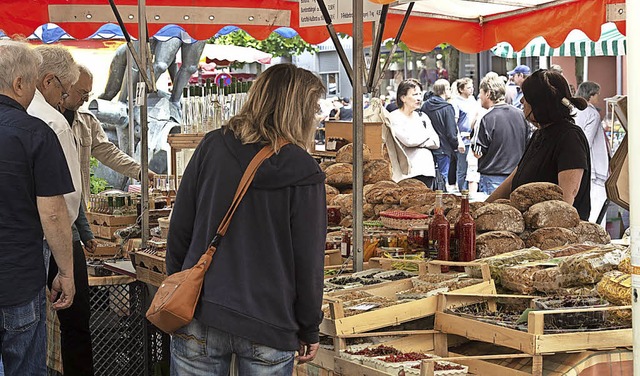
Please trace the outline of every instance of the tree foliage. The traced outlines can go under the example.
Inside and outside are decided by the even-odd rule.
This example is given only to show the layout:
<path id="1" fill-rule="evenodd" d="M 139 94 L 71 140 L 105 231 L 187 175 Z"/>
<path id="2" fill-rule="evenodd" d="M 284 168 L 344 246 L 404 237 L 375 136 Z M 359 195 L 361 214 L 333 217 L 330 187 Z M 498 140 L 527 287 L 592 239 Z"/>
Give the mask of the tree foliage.
<path id="1" fill-rule="evenodd" d="M 237 30 L 226 35 L 215 37 L 210 39 L 208 43 L 224 45 L 233 45 L 245 47 L 251 47 L 273 55 L 273 57 L 283 57 L 288 58 L 299 55 L 305 52 L 314 53 L 318 51 L 317 47 L 306 42 L 298 35 L 292 38 L 286 38 L 276 33 L 271 33 L 267 39 L 261 41 L 254 38 L 246 32 L 242 30 Z"/>

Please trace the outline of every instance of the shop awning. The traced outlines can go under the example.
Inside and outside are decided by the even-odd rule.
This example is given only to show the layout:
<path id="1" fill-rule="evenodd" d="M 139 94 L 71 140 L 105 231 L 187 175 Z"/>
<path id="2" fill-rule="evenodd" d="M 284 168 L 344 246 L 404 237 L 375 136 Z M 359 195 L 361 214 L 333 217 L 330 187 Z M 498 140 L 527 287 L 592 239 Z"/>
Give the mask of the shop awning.
<path id="1" fill-rule="evenodd" d="M 600 36 L 600 25 L 606 22 L 607 5 L 621 3 L 625 0 L 452 0 L 440 1 L 424 0 L 416 2 L 402 39 L 412 50 L 420 52 L 429 51 L 441 43 L 449 43 L 464 52 L 476 52 L 490 49 L 500 42 L 507 41 L 517 50 L 521 49 L 535 36 L 543 36 L 550 45 L 560 45 L 572 29 L 582 30 L 590 39 L 595 40 Z M 146 0 L 149 35 L 154 35 L 164 26 L 171 24 L 179 25 L 193 38 L 200 40 L 210 38 L 227 26 L 239 27 L 258 39 L 265 39 L 272 32 L 283 27 L 294 29 L 305 41 L 316 44 L 325 41 L 329 36 L 325 26 L 304 26 L 300 19 L 300 2 L 293 0 Z M 42 24 L 54 23 L 75 39 L 83 39 L 92 35 L 106 23 L 115 23 L 115 17 L 105 0 L 30 0 L 26 7 L 24 0 L 4 0 L 0 14 L 0 28 L 8 35 L 18 34 L 29 36 Z M 409 1 L 403 0 L 391 4 L 383 39 L 395 37 Z M 137 0 L 116 0 L 129 32 L 134 36 L 138 35 Z M 372 21 L 364 24 L 365 46 L 372 43 Z M 335 31 L 351 34 L 352 24 L 336 22 Z M 625 22 L 618 22 L 618 27 L 624 35 Z M 348 3 L 352 0 L 332 0 L 336 4 Z M 386 0 L 374 0 L 375 3 L 390 3 Z"/>
<path id="2" fill-rule="evenodd" d="M 513 47 L 507 42 L 500 43 L 490 50 L 497 56 L 507 58 L 512 58 L 536 56 L 575 56 L 579 57 L 590 56 L 620 56 L 626 54 L 626 37 L 619 32 L 613 23 L 602 24 L 602 32 L 600 37 L 597 41 L 592 41 L 582 32 L 578 30 L 571 31 L 562 45 L 556 48 L 551 47 L 542 36 L 535 38 L 520 51 L 515 51 Z"/>

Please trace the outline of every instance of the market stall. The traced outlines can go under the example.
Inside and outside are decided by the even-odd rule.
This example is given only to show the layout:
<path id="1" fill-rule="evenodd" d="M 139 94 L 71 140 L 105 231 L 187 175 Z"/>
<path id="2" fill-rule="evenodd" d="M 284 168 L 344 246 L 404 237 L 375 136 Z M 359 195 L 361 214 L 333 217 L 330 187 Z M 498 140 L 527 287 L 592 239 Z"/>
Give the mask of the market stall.
<path id="1" fill-rule="evenodd" d="M 477 12 L 472 14 L 466 13 L 466 16 L 455 16 L 456 6 L 460 6 L 457 2 L 451 1 L 446 5 L 442 5 L 444 9 L 433 8 L 433 5 L 424 2 L 423 12 L 420 17 L 427 18 L 430 22 L 409 22 L 412 26 L 418 24 L 422 25 L 417 33 L 407 35 L 413 35 L 416 39 L 412 40 L 412 36 L 404 36 L 409 43 L 413 43 L 429 47 L 429 40 L 425 40 L 425 35 L 431 35 L 437 33 L 430 33 L 424 28 L 433 27 L 438 27 L 438 31 L 448 31 L 450 38 L 455 39 L 460 36 L 458 43 L 452 43 L 463 50 L 472 45 L 468 50 L 478 50 L 485 49 L 495 44 L 497 38 L 503 38 L 506 40 L 513 36 L 514 46 L 524 45 L 531 34 L 522 35 L 517 33 L 513 33 L 514 28 L 513 26 L 515 22 L 527 22 L 527 27 L 521 29 L 525 29 L 527 33 L 531 32 L 535 33 L 544 28 L 546 32 L 540 32 L 536 35 L 544 35 L 548 32 L 554 34 L 561 35 L 572 28 L 579 27 L 586 31 L 588 35 L 595 34 L 594 25 L 597 25 L 599 31 L 599 26 L 605 19 L 605 12 L 606 6 L 615 2 L 601 1 L 564 1 L 544 2 L 532 2 L 528 3 L 520 0 L 517 5 L 504 0 L 509 9 L 501 8 L 496 5 L 497 15 L 490 12 L 485 13 Z M 359 74 L 364 72 L 364 67 L 357 67 L 356 72 L 360 72 L 354 76 L 354 84 L 357 88 L 355 97 L 354 106 L 357 110 L 354 118 L 354 143 L 357 145 L 352 149 L 355 150 L 353 158 L 352 176 L 355 176 L 352 182 L 356 192 L 352 201 L 352 206 L 355 210 L 349 210 L 348 213 L 354 215 L 356 224 L 354 234 L 355 253 L 359 254 L 364 253 L 362 225 L 361 221 L 365 218 L 361 217 L 363 212 L 362 206 L 363 190 L 364 190 L 362 169 L 364 162 L 362 146 L 362 115 L 359 111 L 361 94 L 362 89 L 361 80 L 363 75 Z M 355 361 L 355 365 L 349 364 L 345 364 L 341 356 L 334 359 L 336 366 L 336 370 L 352 370 L 354 373 L 347 371 L 348 374 L 375 374 L 368 371 L 369 367 L 363 364 L 360 366 Z M 101 22 L 100 13 L 105 14 L 104 10 L 101 13 L 99 8 L 92 8 L 85 6 L 84 7 L 68 8 L 66 10 L 70 9 L 79 12 L 80 17 L 74 16 L 77 19 L 92 19 L 92 22 Z M 443 340 L 447 332 L 445 330 L 432 333 L 434 346 L 438 355 L 449 355 L 449 344 Z M 540 320 L 536 318 L 536 314 L 529 313 L 529 317 L 534 319 L 528 324 L 533 327 L 528 328 L 527 334 L 535 337 L 544 334 L 540 331 L 545 331 L 545 324 L 540 324 Z M 529 355 L 533 357 L 533 364 L 530 372 L 536 374 L 541 374 L 543 365 L 541 358 L 534 358 L 543 356 L 540 352 L 530 351 L 525 351 L 525 355 L 516 355 L 516 357 L 520 356 L 524 357 Z M 80 33 L 86 32 L 85 23 L 69 22 L 67 20 L 68 25 L 63 21 L 56 19 L 62 25 L 66 27 L 73 33 L 74 30 Z M 422 357 L 417 360 L 423 360 L 421 372 L 425 374 L 429 372 L 435 372 L 435 365 L 437 361 L 424 360 L 426 357 Z M 193 24 L 189 23 L 187 28 L 193 28 L 193 35 L 198 37 L 203 30 L 208 30 L 206 23 L 208 21 L 199 21 L 205 23 L 197 23 Z M 49 8 L 54 10 L 51 17 L 49 14 L 35 14 L 41 19 L 45 18 L 49 19 L 52 17 L 61 17 L 61 11 L 55 7 L 62 4 L 55 4 L 55 0 L 47 3 L 53 6 Z M 164 9 L 152 9 L 150 6 L 149 10 L 157 16 L 156 21 L 165 22 L 166 19 L 171 19 L 171 15 L 166 13 Z M 386 33 L 395 26 L 399 25 L 402 16 L 392 12 L 390 19 L 387 23 Z M 16 9 L 16 13 L 23 15 L 26 21 L 22 27 L 33 27 L 33 14 L 24 14 L 22 9 Z M 363 36 L 362 23 L 355 22 L 355 28 L 359 28 L 355 33 L 357 43 L 362 43 L 363 38 L 366 39 L 366 31 Z M 623 346 L 628 346 L 628 331 L 625 334 L 624 341 L 614 343 L 607 341 L 606 344 L 614 347 Z M 340 319 L 340 305 L 333 304 L 330 309 L 334 319 Z M 464 1 L 467 9 L 470 3 L 480 6 L 489 5 L 495 5 L 482 2 Z M 399 221 L 410 219 L 417 219 L 413 217 L 394 216 L 388 216 L 393 220 Z M 454 26 L 461 27 L 464 25 L 464 30 L 470 32 L 451 33 Z M 447 307 L 443 300 L 439 307 L 440 311 L 436 314 L 436 326 L 438 321 L 438 313 L 443 312 Z M 278 2 L 272 5 L 271 11 L 278 5 L 289 5 L 293 2 Z M 284 22 L 272 22 L 277 19 L 275 17 L 270 24 L 270 27 L 284 25 Z M 496 306 L 492 302 L 487 302 L 488 309 L 495 312 Z M 493 231 L 506 231 L 514 233 L 518 232 L 509 227 L 509 229 L 491 230 Z M 635 247 L 633 240 L 637 234 L 633 231 L 637 230 L 632 227 L 632 247 Z M 577 349 L 561 349 L 553 347 L 547 348 L 557 351 L 563 350 L 572 351 Z M 548 24 L 552 24 L 557 28 L 554 30 L 548 30 Z M 250 3 L 255 4 L 255 2 L 238 2 L 248 7 Z M 618 307 L 613 310 L 628 310 L 628 307 Z M 631 95 L 637 94 L 637 88 L 629 91 Z M 513 226 L 515 221 L 510 220 L 506 221 L 509 226 Z M 637 141 L 631 138 L 631 146 L 636 146 Z M 180 23 L 187 19 L 186 16 L 192 19 L 192 14 L 185 14 L 185 18 Z M 317 29 L 309 28 L 308 32 L 313 29 L 317 34 L 322 28 Z M 134 12 L 132 10 L 130 20 L 135 20 Z M 210 22 L 214 20 L 219 21 L 219 17 L 209 18 Z M 0 25 L 5 24 L 7 21 L 0 18 Z M 565 236 L 570 237 L 566 231 L 559 231 Z M 152 31 L 155 26 L 152 21 L 149 26 Z M 261 34 L 258 27 L 254 29 L 256 34 Z M 336 29 L 340 30 L 348 26 L 337 26 Z M 356 13 L 359 8 L 362 4 L 356 4 Z M 637 264 L 635 257 L 633 262 L 628 262 L 633 265 Z M 632 179 L 634 178 L 633 169 L 630 169 Z M 543 235 L 540 238 L 542 242 L 547 237 Z M 631 113 L 629 118 L 633 119 L 635 114 Z M 362 265 L 356 265 L 356 269 L 361 269 Z M 339 352 L 339 345 L 333 348 Z M 632 47 L 632 37 L 628 46 Z M 591 334 L 582 338 L 592 338 Z M 593 347 L 589 346 L 588 349 L 599 347 L 595 345 Z M 632 226 L 638 222 L 632 220 Z M 390 366 L 384 363 L 382 367 L 388 367 Z M 553 36 L 548 40 L 552 43 Z M 387 290 L 393 292 L 394 296 L 397 291 Z M 83 3 L 91 3 L 91 1 L 84 1 Z M 265 9 L 264 14 L 270 14 Z M 73 12 L 64 12 L 68 14 L 73 14 Z M 614 252 L 608 249 L 603 251 Z M 613 271 L 613 266 L 612 269 L 603 273 Z M 576 223 L 572 228 L 578 227 Z M 399 335 L 405 335 L 402 333 L 395 333 Z M 631 31 L 635 26 L 630 26 Z M 453 206 L 458 206 L 456 201 Z M 553 23 L 554 17 L 558 17 Z M 326 33 L 322 37 L 326 39 Z M 630 57 L 630 61 L 633 61 L 633 57 Z M 393 196 L 391 200 L 397 200 Z M 540 339 L 545 341 L 547 337 Z M 395 9 L 402 10 L 402 8 L 393 8 Z M 306 32 L 300 31 L 301 35 Z M 491 45 L 485 46 L 486 42 Z M 427 207 L 422 210 L 428 211 Z M 343 335 L 342 339 L 348 338 Z M 374 366 L 379 363 L 373 362 Z M 534 270 L 537 272 L 543 271 L 541 270 Z M 67 6 L 69 2 L 64 2 Z M 247 29 L 252 29 L 248 25 Z M 360 61 L 360 59 L 355 59 L 355 61 Z M 449 267 L 455 265 L 445 265 Z M 135 2 L 130 1 L 131 5 Z M 193 18 L 196 19 L 194 12 Z M 356 47 L 355 51 L 360 50 Z M 387 371 L 380 370 L 382 373 Z M 289 26 L 299 26 L 293 25 L 289 24 Z M 510 37 L 505 36 L 508 33 Z M 539 266 L 533 266 L 534 269 Z M 469 359 L 471 362 L 475 359 Z M 535 230 L 539 231 L 544 228 Z M 343 312 L 345 307 L 342 306 Z M 11 3 L 7 6 L 11 7 Z M 96 13 L 92 13 L 94 9 Z M 384 205 L 384 197 L 382 203 Z M 518 265 L 510 265 L 513 267 Z M 524 274 L 530 275 L 528 272 Z M 626 328 L 621 330 L 629 330 Z M 336 342 L 333 340 L 334 346 Z M 448 8 L 449 4 L 452 7 Z M 633 160 L 630 164 L 633 165 Z M 485 230 L 490 230 L 486 227 Z M 608 309 L 603 310 L 608 312 Z M 389 294 L 387 292 L 382 294 Z M 254 17 L 251 21 L 255 20 Z M 414 363 L 411 368 L 415 365 Z"/>

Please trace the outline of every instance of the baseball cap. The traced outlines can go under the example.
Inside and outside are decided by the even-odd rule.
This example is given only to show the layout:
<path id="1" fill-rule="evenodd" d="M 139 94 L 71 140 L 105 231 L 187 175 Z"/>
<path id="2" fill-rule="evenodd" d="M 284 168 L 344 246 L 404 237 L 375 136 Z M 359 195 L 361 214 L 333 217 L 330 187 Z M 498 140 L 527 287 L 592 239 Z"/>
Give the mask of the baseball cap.
<path id="1" fill-rule="evenodd" d="M 350 98 L 348 97 L 343 97 L 342 100 L 343 103 L 348 103 L 346 104 L 350 103 Z"/>
<path id="2" fill-rule="evenodd" d="M 507 74 L 511 76 L 517 74 L 531 75 L 531 69 L 526 65 L 517 65 L 516 68 L 511 71 L 507 72 L 509 73 Z"/>

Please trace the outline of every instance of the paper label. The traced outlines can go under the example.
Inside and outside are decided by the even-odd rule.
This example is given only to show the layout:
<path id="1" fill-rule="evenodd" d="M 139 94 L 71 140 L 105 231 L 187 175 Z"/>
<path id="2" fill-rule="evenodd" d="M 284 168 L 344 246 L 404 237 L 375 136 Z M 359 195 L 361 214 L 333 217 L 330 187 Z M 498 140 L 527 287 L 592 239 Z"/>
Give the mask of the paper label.
<path id="1" fill-rule="evenodd" d="M 355 310 L 367 311 L 377 307 L 379 305 L 377 304 L 368 303 L 365 303 L 350 307 L 348 309 Z"/>
<path id="2" fill-rule="evenodd" d="M 299 23 L 301 27 L 322 26 L 326 25 L 325 21 L 316 0 L 299 0 Z M 352 0 L 324 0 L 333 25 L 342 24 L 347 24 L 352 22 L 353 16 L 352 6 L 353 4 Z M 379 20 L 381 12 L 382 5 L 373 3 L 369 1 L 363 1 L 363 21 L 368 22 Z"/>
<path id="3" fill-rule="evenodd" d="M 143 97 L 146 96 L 146 87 L 144 82 L 138 82 L 136 86 L 136 93 L 134 101 L 134 106 L 139 107 L 141 107 L 143 103 Z"/>

